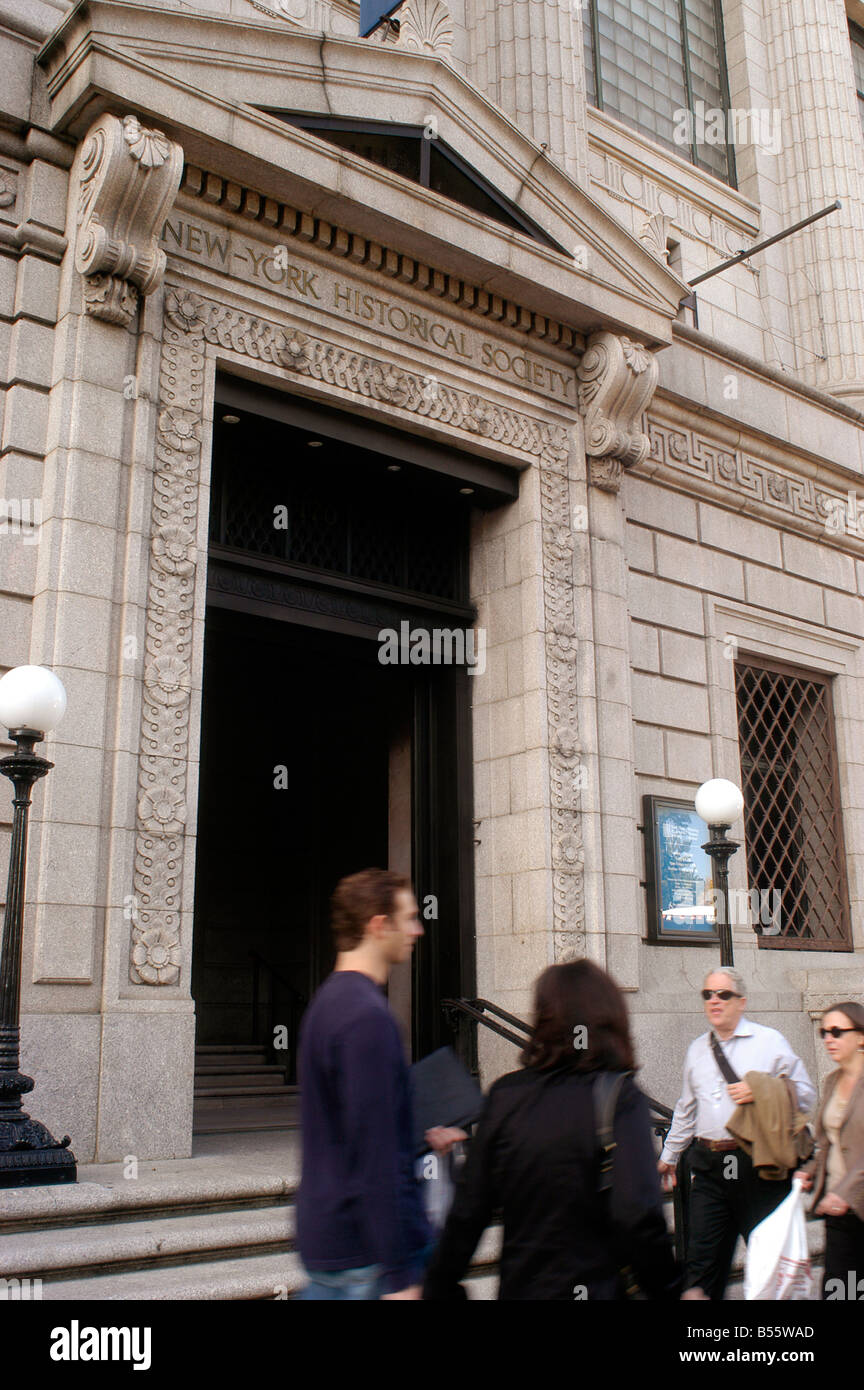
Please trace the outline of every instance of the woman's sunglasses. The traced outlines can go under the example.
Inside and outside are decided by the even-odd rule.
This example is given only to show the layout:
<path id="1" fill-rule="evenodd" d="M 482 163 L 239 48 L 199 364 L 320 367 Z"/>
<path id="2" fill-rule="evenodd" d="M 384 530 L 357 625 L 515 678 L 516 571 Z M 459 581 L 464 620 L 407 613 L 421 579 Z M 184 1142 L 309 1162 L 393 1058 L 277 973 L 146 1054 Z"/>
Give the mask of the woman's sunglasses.
<path id="1" fill-rule="evenodd" d="M 729 990 L 713 990 L 703 989 L 701 993 L 703 1000 L 707 1002 L 714 996 L 725 1002 L 733 998 L 740 998 L 741 996 L 733 991 Z"/>
<path id="2" fill-rule="evenodd" d="M 843 1028 L 836 1026 L 828 1028 L 820 1027 L 820 1035 L 823 1040 L 829 1036 L 833 1037 L 835 1040 L 840 1038 L 843 1034 L 851 1032 L 857 1032 L 861 1030 L 854 1028 Z"/>

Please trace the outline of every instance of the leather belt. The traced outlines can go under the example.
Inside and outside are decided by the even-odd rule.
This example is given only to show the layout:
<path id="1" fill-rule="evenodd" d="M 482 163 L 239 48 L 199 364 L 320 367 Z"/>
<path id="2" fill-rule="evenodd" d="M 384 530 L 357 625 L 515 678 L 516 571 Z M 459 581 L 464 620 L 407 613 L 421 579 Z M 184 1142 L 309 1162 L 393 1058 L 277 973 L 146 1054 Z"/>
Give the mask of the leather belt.
<path id="1" fill-rule="evenodd" d="M 715 1140 L 699 1137 L 697 1137 L 697 1143 L 713 1152 L 727 1152 L 740 1148 L 739 1142 L 733 1139 L 725 1140 Z"/>

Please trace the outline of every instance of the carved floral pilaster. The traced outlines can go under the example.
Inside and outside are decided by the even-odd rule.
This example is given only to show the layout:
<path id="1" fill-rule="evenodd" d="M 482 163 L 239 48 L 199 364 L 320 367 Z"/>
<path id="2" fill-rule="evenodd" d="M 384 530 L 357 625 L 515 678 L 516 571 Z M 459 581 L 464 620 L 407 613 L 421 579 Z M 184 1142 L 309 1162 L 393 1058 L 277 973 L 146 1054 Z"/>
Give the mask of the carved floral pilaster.
<path id="1" fill-rule="evenodd" d="M 573 530 L 567 439 L 563 430 L 558 438 L 549 442 L 540 459 L 540 483 L 543 585 L 545 621 L 545 659 L 548 732 L 553 905 L 553 950 L 556 963 L 576 958 L 585 950 L 584 871 L 580 778 L 582 746 L 580 737 L 577 668 L 578 649 L 573 574 L 575 544 Z"/>
<path id="2" fill-rule="evenodd" d="M 179 188 L 183 165 L 183 150 L 159 131 L 143 127 L 135 115 L 118 118 L 106 113 L 91 127 L 82 144 L 78 173 L 79 181 L 75 267 L 85 278 L 84 295 L 86 313 L 118 325 L 130 325 L 135 313 L 139 294 L 148 295 L 161 283 L 166 263 L 165 252 L 157 245 L 163 222 Z"/>
<path id="3" fill-rule="evenodd" d="M 585 444 L 590 466 L 590 482 L 606 491 L 618 491 L 624 467 L 640 463 L 649 455 L 651 445 L 649 437 L 642 429 L 642 417 L 653 396 L 657 381 L 658 369 L 655 357 L 643 346 L 624 336 L 605 331 L 590 336 L 577 371 L 579 407 L 585 422 Z"/>

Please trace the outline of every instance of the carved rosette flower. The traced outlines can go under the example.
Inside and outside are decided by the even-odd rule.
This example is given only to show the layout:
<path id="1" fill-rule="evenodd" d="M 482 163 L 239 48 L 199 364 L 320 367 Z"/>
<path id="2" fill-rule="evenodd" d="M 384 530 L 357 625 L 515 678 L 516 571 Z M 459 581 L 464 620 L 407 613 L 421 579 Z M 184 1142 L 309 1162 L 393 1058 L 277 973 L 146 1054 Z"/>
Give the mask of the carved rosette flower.
<path id="1" fill-rule="evenodd" d="M 379 364 L 375 364 L 372 373 L 372 387 L 375 398 L 396 406 L 403 406 L 408 399 L 410 392 L 408 379 L 403 372 L 392 366 Z"/>
<path id="2" fill-rule="evenodd" d="M 820 516 L 825 517 L 832 513 L 839 507 L 845 508 L 845 502 L 835 498 L 823 492 L 817 492 L 815 500 L 815 509 Z"/>
<path id="3" fill-rule="evenodd" d="M 564 724 L 555 730 L 553 746 L 560 756 L 568 760 L 576 758 L 580 755 L 582 748 L 577 729 L 569 724 Z"/>
<path id="4" fill-rule="evenodd" d="M 687 462 L 689 458 L 688 440 L 685 434 L 676 430 L 669 435 L 668 446 L 671 457 L 681 462 Z"/>
<path id="5" fill-rule="evenodd" d="M 464 418 L 464 426 L 471 432 L 485 437 L 493 432 L 495 420 L 494 412 L 490 404 L 475 394 L 470 394 L 467 399 Z"/>
<path id="6" fill-rule="evenodd" d="M 170 142 L 162 132 L 142 127 L 137 117 L 131 114 L 124 117 L 122 121 L 123 137 L 129 149 L 130 154 L 145 168 L 161 167 L 167 160 L 171 150 Z"/>
<path id="7" fill-rule="evenodd" d="M 779 474 L 773 473 L 768 473 L 767 478 L 768 491 L 773 500 L 783 503 L 789 502 L 789 484 L 788 479 Z"/>
<path id="8" fill-rule="evenodd" d="M 575 660 L 578 648 L 577 638 L 572 633 L 558 632 L 552 632 L 547 637 L 547 650 L 552 658 L 564 662 L 571 662 Z"/>
<path id="9" fill-rule="evenodd" d="M 160 655 L 149 663 L 145 671 L 145 683 L 159 698 L 164 705 L 174 706 L 182 703 L 189 697 L 188 673 L 186 665 L 178 655 Z"/>
<path id="10" fill-rule="evenodd" d="M 163 410 L 159 418 L 159 431 L 165 443 L 171 448 L 183 453 L 192 454 L 200 448 L 201 440 L 201 428 L 199 418 L 190 412 L 176 406 Z"/>
<path id="11" fill-rule="evenodd" d="M 565 864 L 570 867 L 574 867 L 581 863 L 583 858 L 583 852 L 575 834 L 563 834 L 554 841 L 555 858 L 557 863 Z"/>
<path id="12" fill-rule="evenodd" d="M 140 799 L 138 809 L 139 819 L 146 833 L 165 836 L 180 835 L 183 831 L 186 818 L 186 807 L 183 795 L 175 788 L 169 785 L 144 791 Z"/>
<path id="13" fill-rule="evenodd" d="M 285 343 L 279 355 L 282 364 L 290 370 L 299 371 L 308 371 L 311 367 L 313 359 L 313 344 L 308 335 L 298 331 L 288 332 Z"/>
<path id="14" fill-rule="evenodd" d="M 151 549 L 158 568 L 168 575 L 187 576 L 193 572 L 195 551 L 193 539 L 182 525 L 170 525 L 160 528 L 153 539 Z"/>
<path id="15" fill-rule="evenodd" d="M 203 301 L 199 296 L 189 291 L 173 289 L 166 296 L 165 315 L 171 324 L 185 333 L 189 333 L 199 324 L 204 322 Z"/>
<path id="16" fill-rule="evenodd" d="M 736 459 L 734 455 L 727 452 L 720 452 L 717 456 L 717 466 L 721 476 L 728 480 L 732 480 L 736 477 L 737 471 Z"/>
<path id="17" fill-rule="evenodd" d="M 140 979 L 147 984 L 173 984 L 179 979 L 180 965 L 180 946 L 176 938 L 169 935 L 159 926 L 141 932 L 132 949 L 132 964 Z"/>

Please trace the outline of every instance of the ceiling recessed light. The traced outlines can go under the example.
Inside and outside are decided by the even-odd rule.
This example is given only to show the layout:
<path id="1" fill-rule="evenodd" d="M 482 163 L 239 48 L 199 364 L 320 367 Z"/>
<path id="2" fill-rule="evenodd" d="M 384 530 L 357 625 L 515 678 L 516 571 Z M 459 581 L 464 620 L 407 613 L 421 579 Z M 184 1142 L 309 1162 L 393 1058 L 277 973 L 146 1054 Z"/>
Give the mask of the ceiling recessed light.
<path id="1" fill-rule="evenodd" d="M 473 487 L 466 486 L 459 489 L 460 493 L 463 495 L 472 495 L 475 490 Z"/>
<path id="2" fill-rule="evenodd" d="M 391 464 L 387 466 L 387 471 L 393 472 L 397 472 L 401 471 L 401 465 L 397 464 Z"/>
<path id="3" fill-rule="evenodd" d="M 240 422 L 240 417 L 235 414 L 223 414 L 222 418 L 222 422 L 230 425 L 234 425 Z"/>
<path id="4" fill-rule="evenodd" d="M 324 441 L 318 440 L 307 440 L 307 447 L 315 448 L 322 447 Z"/>

